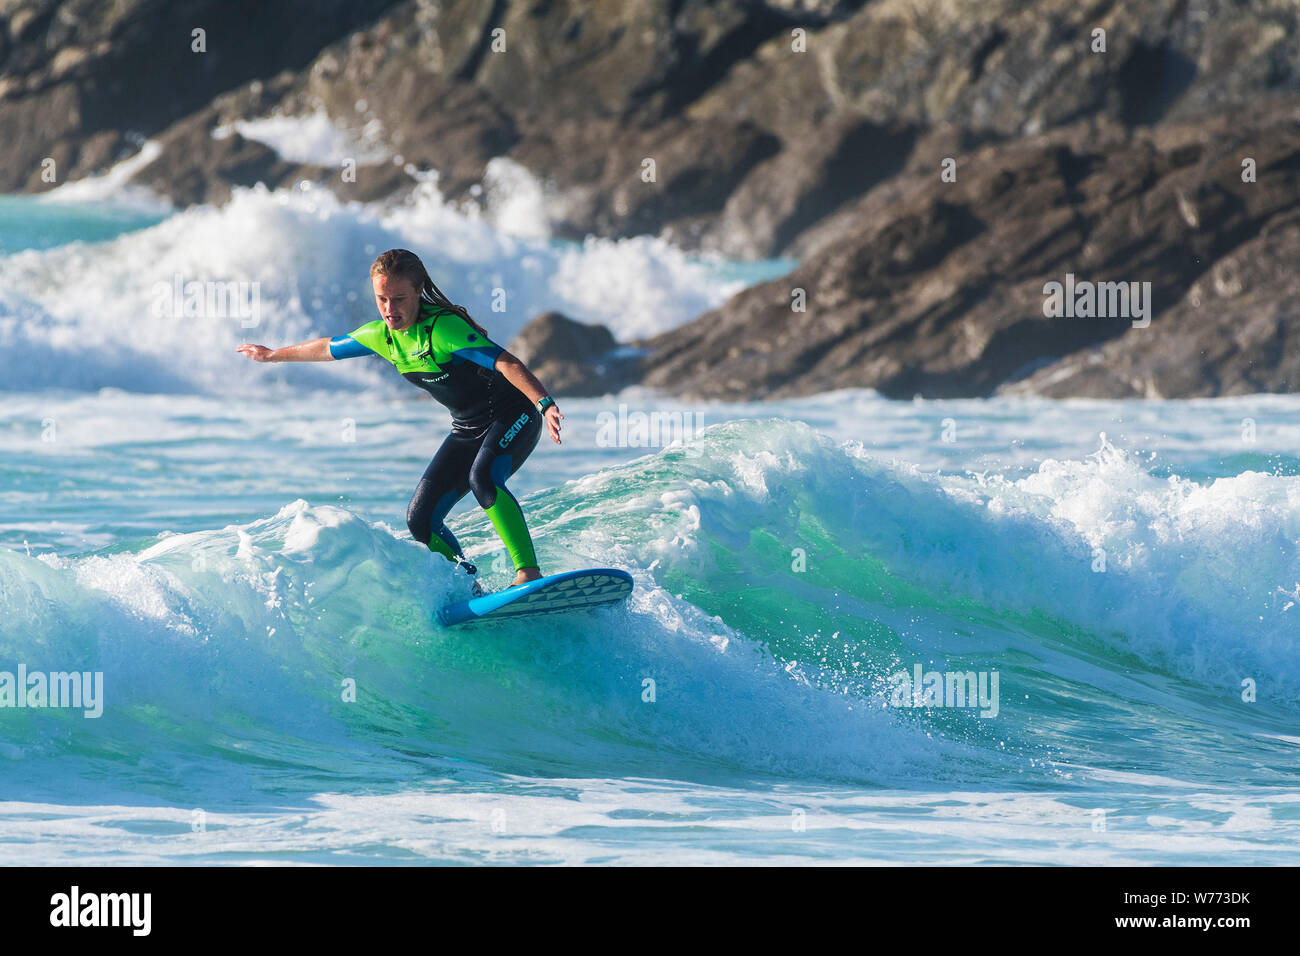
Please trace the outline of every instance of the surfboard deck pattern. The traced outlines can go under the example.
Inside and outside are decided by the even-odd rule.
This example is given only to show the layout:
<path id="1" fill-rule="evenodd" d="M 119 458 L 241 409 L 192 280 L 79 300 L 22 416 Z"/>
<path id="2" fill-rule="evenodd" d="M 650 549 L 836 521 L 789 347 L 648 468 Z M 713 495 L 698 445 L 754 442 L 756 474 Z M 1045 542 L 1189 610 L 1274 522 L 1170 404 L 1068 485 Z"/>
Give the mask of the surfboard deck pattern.
<path id="1" fill-rule="evenodd" d="M 619 569 L 602 568 L 571 571 L 545 577 L 497 592 L 443 606 L 437 613 L 444 627 L 485 618 L 493 620 L 590 608 L 617 603 L 625 599 L 632 592 L 633 582 L 631 575 Z"/>

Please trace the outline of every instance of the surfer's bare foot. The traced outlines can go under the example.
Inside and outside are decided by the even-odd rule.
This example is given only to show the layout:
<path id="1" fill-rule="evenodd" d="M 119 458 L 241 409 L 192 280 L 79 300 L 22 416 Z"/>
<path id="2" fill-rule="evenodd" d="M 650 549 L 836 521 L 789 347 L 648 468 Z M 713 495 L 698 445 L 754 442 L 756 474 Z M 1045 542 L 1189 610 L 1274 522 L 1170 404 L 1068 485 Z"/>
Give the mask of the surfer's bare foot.
<path id="1" fill-rule="evenodd" d="M 534 567 L 524 568 L 519 570 L 511 586 L 517 586 L 526 582 L 536 580 L 542 577 L 539 568 Z"/>

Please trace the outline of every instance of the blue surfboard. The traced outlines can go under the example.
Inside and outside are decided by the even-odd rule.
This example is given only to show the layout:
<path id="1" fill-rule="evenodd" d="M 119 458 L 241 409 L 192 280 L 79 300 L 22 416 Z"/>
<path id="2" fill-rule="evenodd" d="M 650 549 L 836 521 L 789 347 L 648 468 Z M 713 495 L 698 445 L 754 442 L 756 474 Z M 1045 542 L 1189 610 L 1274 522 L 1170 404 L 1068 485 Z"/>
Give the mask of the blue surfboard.
<path id="1" fill-rule="evenodd" d="M 441 623 L 446 626 L 482 619 L 496 620 L 596 607 L 622 602 L 633 590 L 633 578 L 624 570 L 602 568 L 572 571 L 548 576 L 500 591 L 443 606 L 437 613 Z"/>

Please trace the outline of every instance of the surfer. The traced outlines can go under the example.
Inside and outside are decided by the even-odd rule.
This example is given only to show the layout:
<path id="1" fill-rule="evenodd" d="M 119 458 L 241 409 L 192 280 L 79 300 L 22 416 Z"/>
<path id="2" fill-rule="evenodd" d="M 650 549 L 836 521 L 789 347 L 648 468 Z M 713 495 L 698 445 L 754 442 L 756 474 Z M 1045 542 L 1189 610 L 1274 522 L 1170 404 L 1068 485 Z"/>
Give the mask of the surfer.
<path id="1" fill-rule="evenodd" d="M 512 587 L 542 577 L 521 508 L 505 484 L 537 445 L 544 422 L 553 441 L 560 443 L 560 420 L 564 417 L 541 383 L 519 359 L 496 344 L 463 307 L 451 303 L 432 281 L 418 256 L 406 249 L 392 249 L 378 256 L 369 272 L 380 317 L 345 335 L 324 337 L 276 349 L 245 343 L 236 350 L 259 362 L 327 361 L 377 354 L 390 361 L 407 380 L 427 391 L 452 412 L 452 429 L 426 469 L 410 501 L 406 519 L 413 538 L 464 568 L 472 577 L 477 571 L 444 521 L 449 511 L 471 490 L 506 546 L 517 572 Z M 475 580 L 474 593 L 482 592 Z"/>

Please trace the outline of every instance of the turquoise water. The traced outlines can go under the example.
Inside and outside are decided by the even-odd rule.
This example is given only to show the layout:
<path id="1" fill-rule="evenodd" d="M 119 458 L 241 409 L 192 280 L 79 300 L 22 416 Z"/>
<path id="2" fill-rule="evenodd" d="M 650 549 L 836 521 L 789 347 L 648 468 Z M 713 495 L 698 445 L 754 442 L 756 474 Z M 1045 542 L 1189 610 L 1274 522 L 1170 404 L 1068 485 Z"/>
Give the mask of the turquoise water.
<path id="1" fill-rule="evenodd" d="M 636 390 L 596 399 L 564 399 L 565 445 L 544 442 L 514 480 L 546 571 L 605 564 L 629 569 L 638 585 L 624 608 L 445 631 L 432 618 L 437 605 L 466 593 L 465 577 L 409 539 L 404 505 L 448 425 L 444 412 L 381 368 L 254 366 L 228 354 L 248 331 L 225 317 L 144 320 L 149 336 L 114 306 L 88 313 L 53 259 L 75 255 L 90 289 L 114 285 L 127 303 L 147 301 L 148 288 L 122 271 L 189 235 L 195 248 L 245 215 L 276 239 L 255 252 L 281 271 L 315 276 L 285 237 L 341 250 L 361 231 L 382 240 L 414 226 L 249 194 L 233 210 L 186 212 L 156 224 L 121 221 L 117 239 L 0 257 L 0 327 L 9 345 L 0 429 L 0 670 L 102 672 L 102 716 L 71 708 L 0 708 L 0 862 L 597 863 L 1296 863 L 1300 818 L 1297 753 L 1300 480 L 1295 471 L 1300 402 L 1285 396 L 1197 402 L 890 401 L 856 390 L 779 403 L 682 404 Z M 998 676 L 996 708 L 905 706 L 897 678 L 921 670 Z M 275 345 L 349 320 L 348 283 L 294 315 L 267 308 L 256 335 Z M 485 515 L 463 502 L 450 523 L 494 588 L 511 573 Z M 610 443 L 610 418 L 680 412 L 681 433 Z M 519 247 L 480 270 L 542 269 L 527 281 L 538 299 L 565 263 Z M 597 249 L 634 284 L 653 248 Z M 707 300 L 717 276 L 669 261 L 688 294 Z M 102 330 L 106 361 L 76 360 L 78 341 Z"/>
<path id="2" fill-rule="evenodd" d="M 111 239 L 128 232 L 154 225 L 166 217 L 157 212 L 86 202 L 70 204 L 44 202 L 38 198 L 0 195 L 0 253 L 5 255 L 28 249 L 48 249 L 77 241 L 96 242 Z"/>

